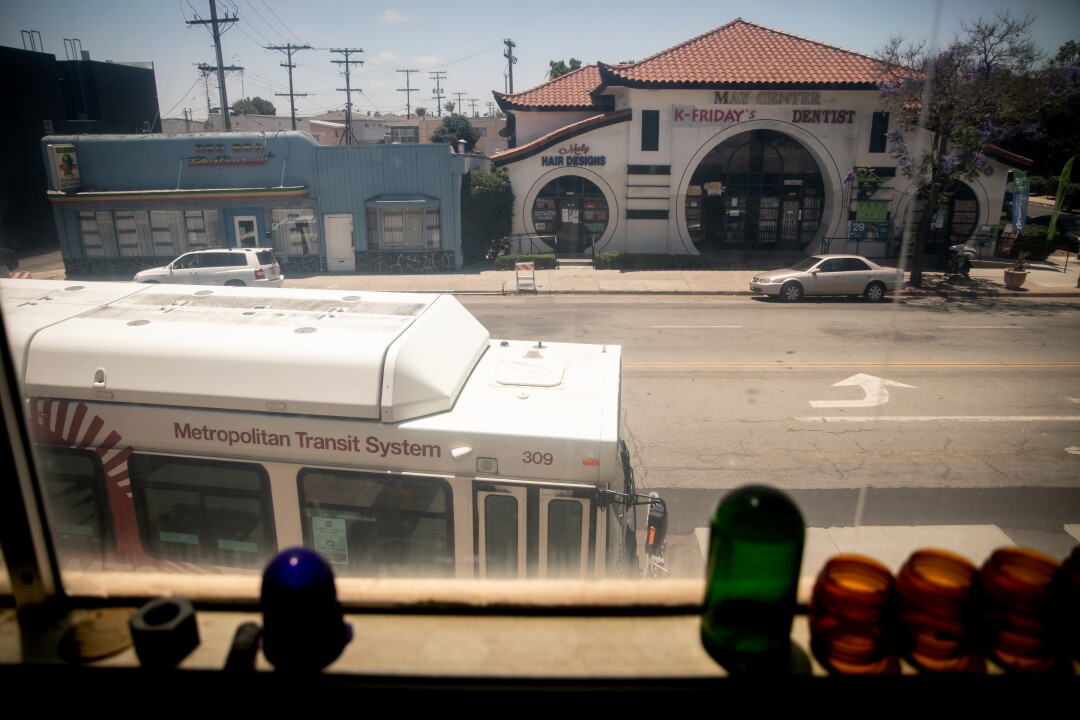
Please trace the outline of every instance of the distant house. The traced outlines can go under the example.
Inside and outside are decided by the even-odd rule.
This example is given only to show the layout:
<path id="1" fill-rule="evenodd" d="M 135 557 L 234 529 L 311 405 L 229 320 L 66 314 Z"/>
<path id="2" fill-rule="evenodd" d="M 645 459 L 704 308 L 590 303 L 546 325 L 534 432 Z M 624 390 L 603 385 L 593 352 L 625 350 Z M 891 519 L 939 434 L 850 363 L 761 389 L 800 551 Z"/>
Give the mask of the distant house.
<path id="1" fill-rule="evenodd" d="M 407 117 L 392 115 L 370 115 L 354 113 L 350 121 L 352 136 L 347 141 L 345 111 L 335 111 L 311 117 L 296 117 L 296 130 L 310 134 L 319 145 L 430 143 L 431 136 L 441 126 L 443 118 L 437 116 Z M 507 149 L 508 143 L 505 131 L 507 121 L 505 116 L 468 117 L 470 124 L 481 134 L 473 153 L 489 156 Z M 231 114 L 230 119 L 231 130 L 235 132 L 273 132 L 292 130 L 291 116 L 241 115 Z M 188 118 L 168 118 L 161 121 L 164 134 L 175 134 L 224 131 L 221 114 L 214 112 L 203 120 Z"/>

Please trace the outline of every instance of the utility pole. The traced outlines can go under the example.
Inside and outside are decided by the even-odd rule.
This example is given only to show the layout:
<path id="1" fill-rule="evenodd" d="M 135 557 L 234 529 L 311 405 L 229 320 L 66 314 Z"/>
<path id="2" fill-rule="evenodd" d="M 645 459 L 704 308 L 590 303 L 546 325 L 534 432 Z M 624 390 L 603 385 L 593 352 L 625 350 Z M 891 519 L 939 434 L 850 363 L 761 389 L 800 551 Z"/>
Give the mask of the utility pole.
<path id="1" fill-rule="evenodd" d="M 217 67 L 208 65 L 204 63 L 200 63 L 197 67 L 202 74 L 206 91 L 208 114 L 208 122 L 209 116 L 212 112 L 208 84 L 208 79 L 211 74 L 216 74 L 219 78 L 223 77 L 223 73 L 228 72 L 238 71 L 242 72 L 245 68 L 236 66 Z M 231 122 L 228 108 L 220 109 L 223 119 L 223 129 L 227 130 L 231 129 Z"/>
<path id="2" fill-rule="evenodd" d="M 410 93 L 419 91 L 417 89 L 411 88 L 409 82 L 412 73 L 416 73 L 420 71 L 416 69 L 397 70 L 397 72 L 406 73 L 406 88 L 400 88 L 397 90 L 406 92 L 407 106 L 407 113 L 406 118 L 411 117 L 411 104 Z"/>
<path id="3" fill-rule="evenodd" d="M 516 47 L 516 43 L 509 39 L 504 39 L 504 43 L 506 46 L 506 50 L 504 54 L 508 61 L 508 94 L 513 94 L 513 83 L 512 66 L 517 63 L 517 59 L 513 55 L 513 48 Z"/>
<path id="4" fill-rule="evenodd" d="M 494 102 L 488 100 L 487 105 L 488 109 L 488 113 L 491 117 L 495 115 Z"/>
<path id="5" fill-rule="evenodd" d="M 361 49 L 332 49 L 331 52 L 344 54 L 345 59 L 331 61 L 336 64 L 344 65 L 346 86 L 344 90 L 347 96 L 345 119 L 345 145 L 352 145 L 351 114 L 352 107 L 351 96 L 352 89 L 350 83 L 350 65 L 355 64 L 362 65 L 364 61 L 352 60 L 349 59 L 350 54 L 364 51 Z M 338 91 L 343 90 L 338 87 Z"/>
<path id="6" fill-rule="evenodd" d="M 464 108 L 461 97 L 465 94 L 461 92 L 453 93 L 457 98 L 456 108 L 460 114 L 465 115 Z"/>
<path id="7" fill-rule="evenodd" d="M 433 71 L 428 75 L 436 81 L 436 86 L 433 90 L 433 97 L 437 102 L 438 116 L 442 117 L 442 102 L 443 92 L 441 88 L 441 81 L 445 75 L 445 71 Z"/>
<path id="8" fill-rule="evenodd" d="M 479 99 L 475 98 L 470 98 L 469 101 L 471 108 L 471 112 L 473 117 L 477 117 L 476 109 L 476 105 Z"/>
<path id="9" fill-rule="evenodd" d="M 220 104 L 224 130 L 227 131 L 231 130 L 231 126 L 227 100 L 221 42 L 221 30 L 219 26 L 228 23 L 236 22 L 238 19 L 235 15 L 231 18 L 227 16 L 219 19 L 217 15 L 216 0 L 209 0 L 211 15 L 211 20 L 199 20 L 187 21 L 187 25 L 210 24 L 216 52 Z"/>
<path id="10" fill-rule="evenodd" d="M 292 62 L 292 55 L 294 51 L 304 49 L 311 49 L 311 45 L 296 45 L 288 44 L 284 46 L 269 46 L 264 49 L 285 51 L 289 62 L 280 64 L 288 69 L 289 77 L 289 93 L 275 93 L 275 95 L 282 96 L 288 96 L 290 100 L 292 126 L 292 130 L 296 131 L 296 112 L 294 98 L 298 96 L 306 96 L 308 93 L 296 93 L 293 89 L 293 73 L 292 71 L 295 66 Z"/>

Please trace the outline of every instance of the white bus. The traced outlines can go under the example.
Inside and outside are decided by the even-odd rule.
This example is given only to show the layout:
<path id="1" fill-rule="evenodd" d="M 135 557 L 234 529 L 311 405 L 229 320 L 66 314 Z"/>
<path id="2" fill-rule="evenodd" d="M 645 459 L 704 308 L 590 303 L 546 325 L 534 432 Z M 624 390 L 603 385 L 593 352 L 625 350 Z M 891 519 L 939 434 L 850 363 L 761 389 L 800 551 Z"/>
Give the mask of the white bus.
<path id="1" fill-rule="evenodd" d="M 259 572 L 280 550 L 301 545 L 319 551 L 340 576 L 435 578 L 624 578 L 662 571 L 666 510 L 661 498 L 637 494 L 620 423 L 621 348 L 617 346 L 496 339 L 451 295 L 214 287 L 25 279 L 0 281 L 0 299 L 18 381 L 23 388 L 46 509 L 63 569 L 89 571 Z M 648 538 L 638 539 L 636 517 L 639 506 L 650 506 Z"/>

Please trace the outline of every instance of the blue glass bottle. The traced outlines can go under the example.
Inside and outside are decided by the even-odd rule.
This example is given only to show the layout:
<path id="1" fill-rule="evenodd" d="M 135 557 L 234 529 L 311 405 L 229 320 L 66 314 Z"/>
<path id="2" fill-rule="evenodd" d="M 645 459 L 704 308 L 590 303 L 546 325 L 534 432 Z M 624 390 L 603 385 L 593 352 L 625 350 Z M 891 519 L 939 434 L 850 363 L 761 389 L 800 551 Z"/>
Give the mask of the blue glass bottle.
<path id="1" fill-rule="evenodd" d="M 805 534 L 805 525 L 801 513 L 789 497 L 777 489 L 762 485 L 749 485 L 730 491 L 718 506 L 711 520 L 706 589 L 701 629 L 702 643 L 707 652 L 730 673 L 785 673 L 792 669 L 793 650 L 790 637 L 796 606 Z"/>

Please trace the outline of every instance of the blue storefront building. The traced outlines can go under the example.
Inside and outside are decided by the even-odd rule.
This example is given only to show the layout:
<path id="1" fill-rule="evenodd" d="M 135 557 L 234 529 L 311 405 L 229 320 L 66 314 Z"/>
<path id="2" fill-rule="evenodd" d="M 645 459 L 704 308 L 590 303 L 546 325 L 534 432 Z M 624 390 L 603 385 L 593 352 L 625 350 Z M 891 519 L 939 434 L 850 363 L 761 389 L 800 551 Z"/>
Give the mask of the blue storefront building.
<path id="1" fill-rule="evenodd" d="M 60 247 L 67 275 L 123 277 L 145 268 L 162 265 L 185 252 L 216 247 L 272 247 L 287 274 L 326 272 L 423 273 L 461 270 L 461 176 L 472 169 L 487 169 L 487 158 L 456 153 L 446 144 L 320 146 L 305 132 L 248 133 L 45 136 L 40 143 L 50 180 L 48 194 L 58 229 Z"/>

